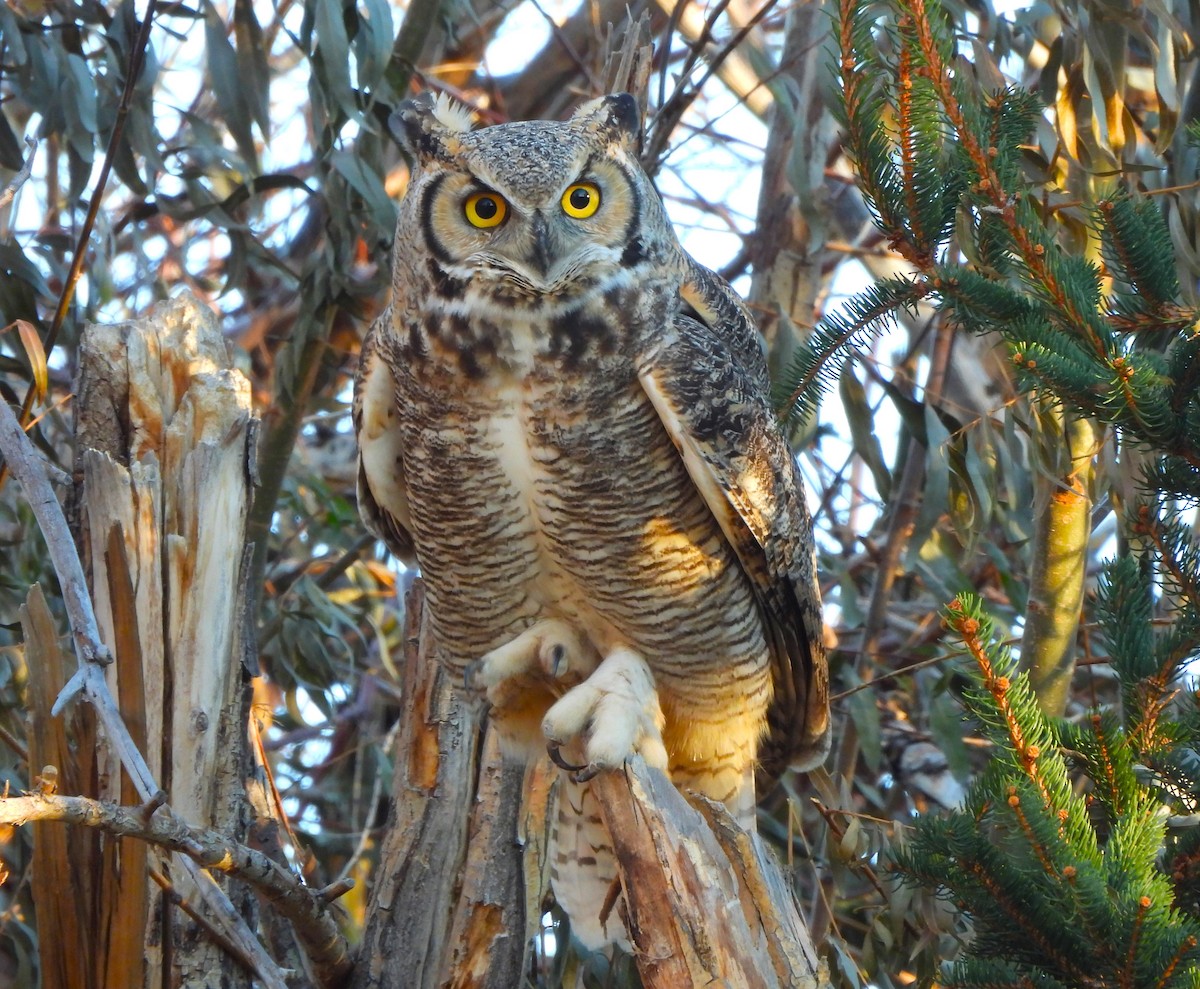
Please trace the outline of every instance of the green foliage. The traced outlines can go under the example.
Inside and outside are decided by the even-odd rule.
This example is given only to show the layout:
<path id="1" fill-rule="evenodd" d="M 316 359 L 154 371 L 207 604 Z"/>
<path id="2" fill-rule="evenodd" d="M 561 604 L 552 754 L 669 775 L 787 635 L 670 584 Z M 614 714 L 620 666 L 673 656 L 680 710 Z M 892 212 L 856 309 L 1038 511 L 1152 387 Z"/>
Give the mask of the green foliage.
<path id="1" fill-rule="evenodd" d="M 967 987 L 1007 985 L 1168 987 L 1200 985 L 1200 923 L 1193 892 L 1179 887 L 1196 846 L 1194 814 L 1200 789 L 1195 752 L 1200 742 L 1200 723 L 1193 708 L 1168 718 L 1168 702 L 1184 661 L 1200 652 L 1200 634 L 1165 646 L 1170 635 L 1155 637 L 1147 606 L 1153 591 L 1153 578 L 1126 557 L 1107 567 L 1102 623 L 1112 647 L 1108 658 L 1127 688 L 1123 722 L 1114 712 L 1097 712 L 1078 723 L 1052 723 L 1042 714 L 1008 650 L 998 645 L 978 599 L 962 596 L 947 607 L 946 621 L 974 663 L 965 705 L 994 747 L 997 755 L 971 787 L 962 809 L 943 817 L 921 817 L 909 844 L 895 854 L 895 865 L 902 879 L 942 890 L 966 911 L 974 936 L 963 956 L 948 967 L 942 985 Z M 1193 623 L 1197 606 L 1184 604 L 1180 618 Z M 1159 655 L 1167 663 L 1146 665 L 1145 655 Z M 1159 557 L 1168 570 L 1179 558 Z M 1080 772 L 1088 784 L 1085 790 L 1074 782 Z"/>
<path id="2" fill-rule="evenodd" d="M 810 417 L 840 374 L 841 364 L 906 307 L 926 299 L 958 327 L 975 334 L 998 333 L 1006 341 L 1021 390 L 1043 392 L 1081 412 L 1122 430 L 1128 440 L 1153 446 L 1194 465 L 1200 462 L 1200 396 L 1196 325 L 1200 310 L 1181 304 L 1171 237 L 1159 205 L 1127 188 L 1115 188 L 1098 200 L 1091 214 L 1097 244 L 1071 244 L 1045 201 L 1045 183 L 1029 177 L 1025 156 L 1043 107 L 1034 92 L 1010 87 L 985 94 L 968 74 L 955 69 L 950 23 L 937 4 L 902 0 L 878 5 L 848 0 L 841 5 L 839 64 L 848 149 L 862 177 L 862 189 L 888 241 L 916 270 L 912 278 L 894 277 L 874 285 L 822 321 L 781 382 L 778 397 L 789 415 Z"/>
<path id="3" fill-rule="evenodd" d="M 1134 181 L 1150 171 L 1136 155 L 1165 144 L 1177 118 L 1162 104 L 1161 132 L 1135 149 L 1099 122 L 1083 137 L 1061 131 L 1056 145 L 1046 122 L 1070 129 L 1102 103 L 1121 100 L 1125 38 L 1088 33 L 1087 53 L 1105 72 L 1087 78 L 1093 104 L 1048 84 L 1038 93 L 996 83 L 966 62 L 951 2 L 845 0 L 839 7 L 839 65 L 847 146 L 882 234 L 911 270 L 882 279 L 821 322 L 779 386 L 780 405 L 789 415 L 811 417 L 850 359 L 919 307 L 940 329 L 1002 339 L 1016 392 L 1032 398 L 965 426 L 927 396 L 925 409 L 892 396 L 909 432 L 926 449 L 924 503 L 916 524 L 914 561 L 927 588 L 957 595 L 946 621 L 973 661 L 962 699 L 991 754 L 960 806 L 944 817 L 922 816 L 893 859 L 910 890 L 936 890 L 963 912 L 966 947 L 935 946 L 949 961 L 936 982 L 956 986 L 1200 986 L 1200 827 L 1200 705 L 1183 675 L 1200 652 L 1200 554 L 1191 522 L 1200 497 L 1200 336 L 1192 289 L 1179 277 L 1193 257 L 1173 201 L 1153 198 Z M 1022 432 L 1041 456 L 1049 501 L 1066 491 L 1088 511 L 1101 500 L 1082 465 L 1113 455 L 1112 500 L 1120 512 L 1117 549 L 1077 621 L 1089 622 L 1086 651 L 1094 673 L 1090 711 L 1076 703 L 1072 722 L 1048 720 L 1012 653 L 998 641 L 978 599 L 959 592 L 975 583 L 969 551 L 981 549 L 1007 573 L 1004 608 L 1026 615 L 1025 661 L 1030 663 L 1032 609 L 1056 602 L 1005 565 L 1005 549 L 985 539 L 992 492 L 1007 505 L 1008 539 L 1028 539 L 1010 520 L 1043 510 L 1026 492 L 986 482 L 1020 473 Z M 1110 428 L 1113 448 L 1069 449 L 1068 417 L 1080 414 Z M 947 517 L 968 553 L 955 557 L 936 540 Z M 1053 547 L 1035 528 L 1030 551 L 1036 565 Z M 1099 161 L 1118 163 L 1101 177 Z M 1129 32 L 1144 40 L 1145 24 Z"/>

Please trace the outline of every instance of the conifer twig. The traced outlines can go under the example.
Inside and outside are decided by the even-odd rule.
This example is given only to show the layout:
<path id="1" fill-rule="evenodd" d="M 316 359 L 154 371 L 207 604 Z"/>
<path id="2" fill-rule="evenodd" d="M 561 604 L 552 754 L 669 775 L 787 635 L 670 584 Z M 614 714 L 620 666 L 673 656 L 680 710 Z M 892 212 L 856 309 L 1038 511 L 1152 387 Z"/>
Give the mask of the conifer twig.
<path id="1" fill-rule="evenodd" d="M 961 600 L 956 598 L 947 607 L 949 627 L 958 634 L 978 667 L 986 690 L 990 693 L 1002 717 L 1022 770 L 1038 790 L 1047 808 L 1053 806 L 1050 792 L 1038 768 L 1038 762 L 1042 754 L 1038 746 L 1027 741 L 1024 730 L 1010 703 L 1008 695 L 1011 684 L 1009 677 L 997 674 L 985 646 L 979 639 L 981 627 L 979 620 L 967 613 Z"/>

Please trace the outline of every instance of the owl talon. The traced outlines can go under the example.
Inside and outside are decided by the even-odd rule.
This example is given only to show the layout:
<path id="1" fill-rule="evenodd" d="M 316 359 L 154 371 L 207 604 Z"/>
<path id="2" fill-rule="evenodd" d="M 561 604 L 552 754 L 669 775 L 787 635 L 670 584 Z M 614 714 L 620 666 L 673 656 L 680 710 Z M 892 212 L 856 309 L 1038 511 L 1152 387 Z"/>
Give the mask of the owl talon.
<path id="1" fill-rule="evenodd" d="M 549 650 L 544 650 L 545 654 L 544 659 L 547 667 L 546 672 L 555 679 L 560 679 L 568 670 L 568 659 L 567 648 L 562 642 L 553 644 Z"/>
<path id="2" fill-rule="evenodd" d="M 608 655 L 587 680 L 570 690 L 550 708 L 542 722 L 543 732 L 548 740 L 552 761 L 573 774 L 572 779 L 579 783 L 591 779 L 601 770 L 621 767 L 631 754 L 638 753 L 654 768 L 665 769 L 668 761 L 662 738 L 663 717 L 652 673 L 643 657 L 626 648 L 618 648 Z M 555 757 L 557 748 L 574 739 L 581 739 L 586 766 L 568 767 Z"/>
<path id="3" fill-rule="evenodd" d="M 548 756 L 555 765 L 567 772 L 571 774 L 574 780 L 576 774 L 586 771 L 593 767 L 587 766 L 575 765 L 569 762 L 562 756 L 559 743 L 551 741 L 547 747 Z"/>
<path id="4" fill-rule="evenodd" d="M 480 659 L 469 663 L 465 668 L 463 674 L 463 680 L 465 689 L 468 694 L 475 694 L 484 691 L 484 685 L 476 681 L 483 670 L 484 660 Z"/>

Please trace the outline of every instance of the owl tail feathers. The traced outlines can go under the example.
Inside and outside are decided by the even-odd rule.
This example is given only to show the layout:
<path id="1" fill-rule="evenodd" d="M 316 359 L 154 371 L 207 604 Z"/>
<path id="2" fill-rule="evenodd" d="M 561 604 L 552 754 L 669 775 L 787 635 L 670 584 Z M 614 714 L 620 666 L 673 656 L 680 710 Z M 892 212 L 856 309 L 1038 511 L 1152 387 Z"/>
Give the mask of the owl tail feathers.
<path id="1" fill-rule="evenodd" d="M 548 855 L 552 888 L 555 898 L 569 918 L 572 933 L 587 950 L 600 951 L 614 945 L 626 952 L 632 951 L 629 936 L 623 920 L 624 911 L 614 850 L 593 791 L 587 784 L 576 783 L 563 775 L 558 786 L 558 810 L 550 837 Z"/>

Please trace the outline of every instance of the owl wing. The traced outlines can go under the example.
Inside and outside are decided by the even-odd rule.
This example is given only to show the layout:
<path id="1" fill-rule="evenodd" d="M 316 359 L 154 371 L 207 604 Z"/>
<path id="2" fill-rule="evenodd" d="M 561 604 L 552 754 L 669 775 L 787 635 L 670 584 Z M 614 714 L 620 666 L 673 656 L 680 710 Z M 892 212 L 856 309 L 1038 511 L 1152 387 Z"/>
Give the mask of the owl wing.
<path id="1" fill-rule="evenodd" d="M 386 544 L 389 550 L 406 564 L 415 564 L 415 549 L 411 533 L 411 519 L 405 480 L 400 432 L 396 418 L 396 391 L 395 380 L 381 350 L 381 342 L 393 316 L 389 307 L 374 322 L 364 340 L 353 394 L 353 422 L 359 445 L 357 487 L 357 497 L 360 515 L 369 530 Z"/>
<path id="2" fill-rule="evenodd" d="M 764 793 L 787 767 L 810 768 L 822 762 L 829 749 L 828 677 L 812 527 L 799 471 L 768 400 L 766 367 L 757 332 L 746 308 L 724 281 L 697 265 L 681 288 L 683 307 L 663 342 L 645 358 L 639 369 L 641 383 L 681 455 L 692 480 L 732 546 L 760 604 L 771 654 L 773 697 L 768 713 L 768 734 L 760 749 L 759 793 Z"/>

